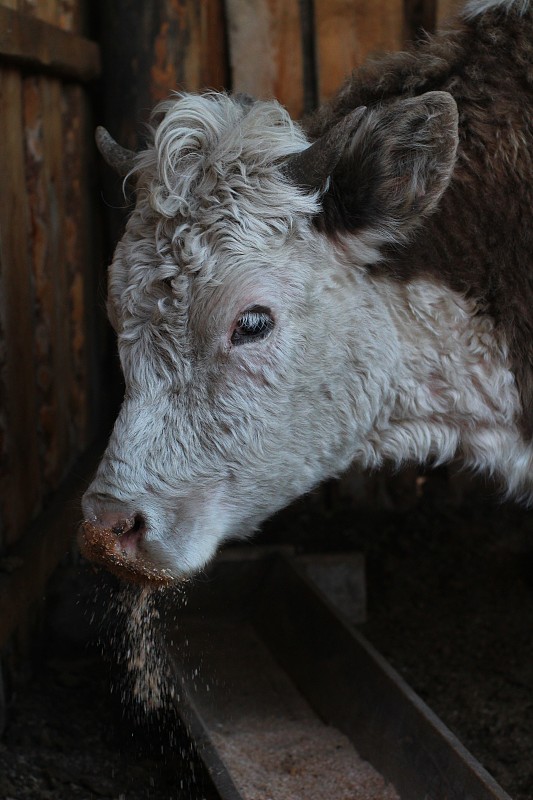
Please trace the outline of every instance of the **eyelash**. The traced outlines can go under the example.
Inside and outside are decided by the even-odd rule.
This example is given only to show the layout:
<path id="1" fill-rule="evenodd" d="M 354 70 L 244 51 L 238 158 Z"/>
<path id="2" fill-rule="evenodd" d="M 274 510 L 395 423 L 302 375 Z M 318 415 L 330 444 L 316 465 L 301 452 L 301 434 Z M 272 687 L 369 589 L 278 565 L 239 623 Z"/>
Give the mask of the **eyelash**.
<path id="1" fill-rule="evenodd" d="M 274 327 L 275 323 L 270 309 L 260 306 L 253 306 L 242 313 L 237 320 L 231 336 L 231 343 L 235 346 L 246 344 L 263 340 L 270 334 Z"/>

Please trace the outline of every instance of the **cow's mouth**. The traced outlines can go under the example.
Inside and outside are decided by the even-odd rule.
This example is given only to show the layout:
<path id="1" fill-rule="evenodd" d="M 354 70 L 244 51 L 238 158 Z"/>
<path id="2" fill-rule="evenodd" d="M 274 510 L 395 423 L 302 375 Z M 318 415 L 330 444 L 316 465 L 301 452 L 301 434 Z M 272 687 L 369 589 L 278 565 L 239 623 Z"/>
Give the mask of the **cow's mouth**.
<path id="1" fill-rule="evenodd" d="M 141 533 L 133 526 L 122 532 L 115 528 L 108 528 L 102 527 L 89 521 L 84 521 L 78 531 L 78 542 L 80 550 L 83 556 L 94 563 L 102 566 L 119 577 L 130 582 L 162 586 L 171 584 L 176 579 L 168 570 L 157 567 L 145 557 L 140 546 Z"/>

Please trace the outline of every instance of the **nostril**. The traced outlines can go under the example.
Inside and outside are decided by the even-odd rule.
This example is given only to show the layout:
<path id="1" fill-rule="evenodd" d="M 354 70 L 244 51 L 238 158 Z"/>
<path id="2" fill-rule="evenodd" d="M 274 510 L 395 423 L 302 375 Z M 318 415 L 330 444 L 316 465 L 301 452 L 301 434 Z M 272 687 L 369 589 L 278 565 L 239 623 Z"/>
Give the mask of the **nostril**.
<path id="1" fill-rule="evenodd" d="M 131 532 L 136 533 L 140 533 L 145 530 L 146 526 L 145 519 L 142 514 L 135 514 L 133 521 L 134 523 Z"/>
<path id="2" fill-rule="evenodd" d="M 130 534 L 141 533 L 145 528 L 145 520 L 142 514 L 136 514 L 132 517 L 117 521 L 111 527 L 111 531 L 118 537 L 123 536 L 126 534 Z"/>
<path id="3" fill-rule="evenodd" d="M 134 524 L 134 520 L 131 518 L 116 521 L 111 527 L 111 531 L 118 536 L 122 536 L 133 528 Z M 105 528 L 105 521 L 104 526 Z"/>
<path id="4" fill-rule="evenodd" d="M 89 560 L 108 567 L 111 571 L 115 571 L 119 576 L 131 578 L 138 574 L 151 574 L 147 562 L 147 555 L 145 551 L 145 535 L 149 529 L 146 516 L 141 513 L 128 513 L 129 509 L 116 510 L 107 509 L 97 511 L 81 524 L 78 531 L 78 543 L 82 554 Z"/>

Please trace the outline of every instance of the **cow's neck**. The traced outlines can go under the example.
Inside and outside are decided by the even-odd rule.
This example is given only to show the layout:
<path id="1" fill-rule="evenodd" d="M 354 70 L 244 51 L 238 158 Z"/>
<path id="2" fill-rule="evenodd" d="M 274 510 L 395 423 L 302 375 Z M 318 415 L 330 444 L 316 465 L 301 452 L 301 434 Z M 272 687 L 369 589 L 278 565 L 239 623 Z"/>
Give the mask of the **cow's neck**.
<path id="1" fill-rule="evenodd" d="M 376 466 L 383 460 L 440 463 L 461 455 L 468 466 L 496 473 L 509 472 L 509 464 L 514 463 L 509 488 L 513 493 L 529 493 L 528 484 L 533 465 L 531 447 L 519 431 L 520 401 L 515 378 L 510 368 L 506 344 L 501 339 L 491 318 L 481 312 L 474 302 L 431 278 L 419 278 L 405 282 L 381 276 L 369 279 L 389 311 L 399 345 L 398 371 L 394 379 L 391 407 L 383 411 L 359 458 L 370 466 Z"/>

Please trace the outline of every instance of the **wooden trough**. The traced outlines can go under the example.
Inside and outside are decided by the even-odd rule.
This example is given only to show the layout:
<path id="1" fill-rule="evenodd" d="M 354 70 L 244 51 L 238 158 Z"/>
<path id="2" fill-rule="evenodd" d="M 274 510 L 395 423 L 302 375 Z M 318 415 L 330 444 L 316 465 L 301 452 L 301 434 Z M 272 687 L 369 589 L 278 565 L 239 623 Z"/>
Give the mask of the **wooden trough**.
<path id="1" fill-rule="evenodd" d="M 342 617 L 294 559 L 277 554 L 261 559 L 218 561 L 208 581 L 195 589 L 172 637 L 177 679 L 176 703 L 221 800 L 289 800 L 293 798 L 347 800 L 511 800 L 508 795 L 364 637 Z M 198 668 L 198 653 L 203 653 L 202 667 Z"/>

